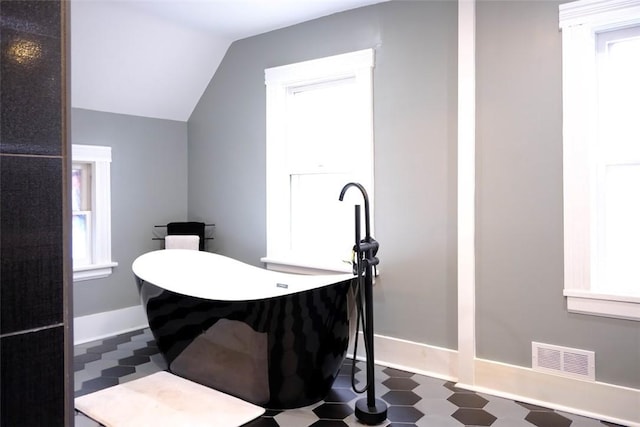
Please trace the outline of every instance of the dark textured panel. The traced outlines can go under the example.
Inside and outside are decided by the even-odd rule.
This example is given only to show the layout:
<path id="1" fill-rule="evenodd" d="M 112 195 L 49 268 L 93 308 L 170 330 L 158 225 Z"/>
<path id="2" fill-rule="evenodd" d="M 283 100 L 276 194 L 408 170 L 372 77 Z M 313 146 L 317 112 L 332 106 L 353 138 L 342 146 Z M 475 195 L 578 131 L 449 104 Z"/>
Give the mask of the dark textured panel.
<path id="1" fill-rule="evenodd" d="M 0 411 L 0 426 L 64 426 L 64 353 L 63 326 L 50 329 L 0 338 L 1 369 L 2 387 Z"/>
<path id="2" fill-rule="evenodd" d="M 60 5 L 58 1 L 2 1 L 0 6 L 1 24 L 1 35 L 0 101 L 2 105 L 2 112 L 0 122 L 0 151 L 4 153 L 25 154 L 60 155 L 62 142 L 61 133 L 61 51 L 60 24 Z"/>
<path id="3" fill-rule="evenodd" d="M 22 32 L 46 36 L 53 38 L 59 38 L 61 30 L 60 24 L 61 16 L 60 1 L 55 0 L 39 1 L 14 1 L 1 0 L 0 5 L 1 27 L 4 29 L 11 29 Z"/>
<path id="4" fill-rule="evenodd" d="M 63 319 L 63 287 L 62 181 L 62 160 L 57 158 L 0 156 L 0 198 L 1 202 L 0 219 L 1 226 L 0 243 L 1 268 L 0 323 L 2 334 L 60 323 Z"/>

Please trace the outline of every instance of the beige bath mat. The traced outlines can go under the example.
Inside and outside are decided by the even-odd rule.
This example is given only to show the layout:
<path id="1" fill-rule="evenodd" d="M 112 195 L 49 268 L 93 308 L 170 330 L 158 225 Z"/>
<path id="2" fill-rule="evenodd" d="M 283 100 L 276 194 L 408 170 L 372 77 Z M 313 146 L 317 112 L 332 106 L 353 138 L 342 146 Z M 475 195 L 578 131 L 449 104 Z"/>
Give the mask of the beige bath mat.
<path id="1" fill-rule="evenodd" d="M 264 409 L 236 398 L 163 371 L 135 380 L 76 398 L 75 408 L 91 418 L 108 427 L 141 427 L 145 426 L 162 427 L 238 427 L 264 414 Z"/>

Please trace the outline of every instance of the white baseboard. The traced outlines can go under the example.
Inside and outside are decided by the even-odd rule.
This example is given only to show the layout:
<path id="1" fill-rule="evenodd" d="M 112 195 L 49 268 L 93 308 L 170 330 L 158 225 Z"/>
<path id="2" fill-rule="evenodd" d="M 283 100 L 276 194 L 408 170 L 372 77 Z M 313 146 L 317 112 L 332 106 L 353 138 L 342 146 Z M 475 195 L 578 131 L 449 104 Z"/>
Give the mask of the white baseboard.
<path id="1" fill-rule="evenodd" d="M 475 384 L 457 384 L 461 387 L 488 394 L 538 405 L 627 426 L 640 427 L 640 390 L 599 382 L 592 382 L 549 374 L 518 366 L 480 359 L 474 359 Z M 457 381 L 458 359 L 457 351 L 379 335 L 375 335 L 374 340 L 375 360 L 378 364 L 447 380 Z M 363 344 L 359 344 L 358 353 L 359 359 L 364 356 Z"/>
<path id="2" fill-rule="evenodd" d="M 142 306 L 139 305 L 116 310 L 78 317 L 74 317 L 74 345 L 80 344 L 143 328 L 148 327 L 148 322 Z"/>
<path id="3" fill-rule="evenodd" d="M 515 399 L 555 409 L 619 424 L 629 426 L 640 427 L 640 390 L 596 381 L 588 381 L 563 377 L 556 375 L 535 371 L 531 369 L 487 360 L 476 359 L 475 364 L 476 381 L 472 388 L 476 391 L 483 392 L 511 399 Z"/>
<path id="4" fill-rule="evenodd" d="M 449 381 L 457 381 L 457 351 L 447 349 L 381 335 L 374 335 L 374 357 L 377 364 L 416 373 Z M 361 339 L 358 345 L 358 359 L 364 359 L 364 345 Z M 349 353 L 353 354 L 353 349 L 349 348 Z"/>

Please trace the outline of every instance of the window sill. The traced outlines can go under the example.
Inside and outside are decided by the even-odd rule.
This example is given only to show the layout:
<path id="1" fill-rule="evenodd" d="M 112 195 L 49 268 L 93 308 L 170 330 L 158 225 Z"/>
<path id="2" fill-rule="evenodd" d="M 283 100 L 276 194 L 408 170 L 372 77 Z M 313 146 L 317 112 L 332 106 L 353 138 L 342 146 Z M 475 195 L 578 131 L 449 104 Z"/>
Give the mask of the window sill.
<path id="1" fill-rule="evenodd" d="M 283 258 L 273 257 L 264 257 L 259 260 L 265 264 L 267 269 L 282 272 L 300 274 L 329 274 L 352 273 L 352 268 L 350 263 L 342 262 L 322 262 L 282 257 Z"/>
<path id="2" fill-rule="evenodd" d="M 640 297 L 599 294 L 581 290 L 564 290 L 564 294 L 567 298 L 567 308 L 570 312 L 629 320 L 640 321 Z"/>
<path id="3" fill-rule="evenodd" d="M 97 279 L 105 278 L 111 275 L 115 266 L 119 265 L 115 262 L 105 262 L 107 263 L 89 265 L 76 267 L 74 268 L 73 277 L 74 282 Z"/>

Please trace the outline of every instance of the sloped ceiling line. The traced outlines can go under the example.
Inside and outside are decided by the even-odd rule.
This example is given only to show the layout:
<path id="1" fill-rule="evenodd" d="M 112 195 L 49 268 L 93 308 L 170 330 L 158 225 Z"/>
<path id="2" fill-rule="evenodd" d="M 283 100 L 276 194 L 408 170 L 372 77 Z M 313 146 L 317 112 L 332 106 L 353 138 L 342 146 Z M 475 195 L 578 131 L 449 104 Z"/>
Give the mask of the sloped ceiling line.
<path id="1" fill-rule="evenodd" d="M 71 107 L 124 114 L 181 121 L 187 121 L 232 42 L 240 39 L 342 11 L 377 3 L 383 0 L 147 0 L 72 0 L 71 5 Z"/>

